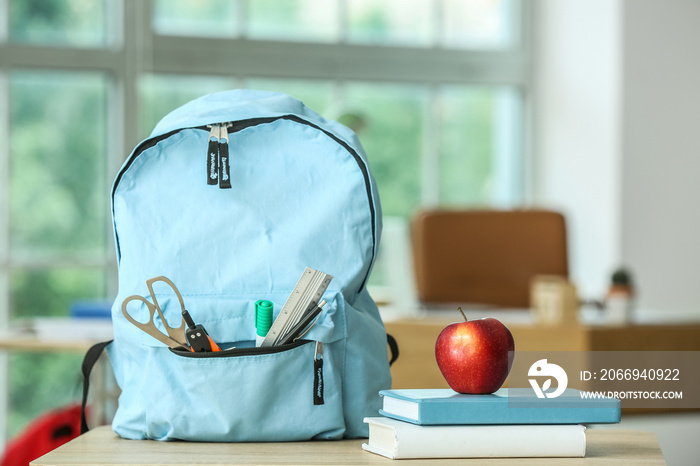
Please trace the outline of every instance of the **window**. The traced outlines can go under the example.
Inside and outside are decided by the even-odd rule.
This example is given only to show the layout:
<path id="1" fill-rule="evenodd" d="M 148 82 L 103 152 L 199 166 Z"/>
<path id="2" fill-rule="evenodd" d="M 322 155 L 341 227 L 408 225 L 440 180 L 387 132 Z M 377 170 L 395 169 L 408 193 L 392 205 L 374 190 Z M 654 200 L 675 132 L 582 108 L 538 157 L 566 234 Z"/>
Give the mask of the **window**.
<path id="1" fill-rule="evenodd" d="M 82 1 L 78 0 L 9 0 L 9 40 L 14 43 L 39 45 L 77 47 L 104 47 L 107 43 L 108 37 L 107 0 Z"/>
<path id="2" fill-rule="evenodd" d="M 378 183 L 385 219 L 394 225 L 406 223 L 420 206 L 509 206 L 523 200 L 525 103 L 528 91 L 527 11 L 519 0 L 416 0 L 409 9 L 402 0 L 121 0 L 0 0 L 0 309 L 0 329 L 19 318 L 66 315 L 74 300 L 113 297 L 116 293 L 116 268 L 109 203 L 110 186 L 121 163 L 140 139 L 147 137 L 157 121 L 172 109 L 202 94 L 238 87 L 283 91 L 296 97 L 327 118 L 337 119 L 358 131 Z M 34 415 L 78 396 L 80 356 L 65 354 L 13 353 L 3 364 L 2 384 L 8 397 L 7 434 L 16 434 Z M 380 259 L 370 280 L 377 297 L 393 274 Z M 390 242 L 396 229 L 391 227 L 383 239 Z"/>

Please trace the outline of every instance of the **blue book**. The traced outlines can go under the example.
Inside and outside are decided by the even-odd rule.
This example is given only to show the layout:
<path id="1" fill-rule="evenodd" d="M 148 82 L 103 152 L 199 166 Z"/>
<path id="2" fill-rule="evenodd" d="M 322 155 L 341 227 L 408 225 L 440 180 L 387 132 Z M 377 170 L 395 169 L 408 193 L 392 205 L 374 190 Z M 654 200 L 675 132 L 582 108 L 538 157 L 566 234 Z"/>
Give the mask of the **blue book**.
<path id="1" fill-rule="evenodd" d="M 580 390 L 568 389 L 556 398 L 539 399 L 531 388 L 513 388 L 511 389 L 500 389 L 492 394 L 478 395 L 460 394 L 450 389 L 405 389 L 383 390 L 378 393 L 383 397 L 383 408 L 379 412 L 384 416 L 421 425 L 473 425 L 496 424 L 571 424 L 616 423 L 620 421 L 620 401 L 614 398 L 584 398 Z"/>

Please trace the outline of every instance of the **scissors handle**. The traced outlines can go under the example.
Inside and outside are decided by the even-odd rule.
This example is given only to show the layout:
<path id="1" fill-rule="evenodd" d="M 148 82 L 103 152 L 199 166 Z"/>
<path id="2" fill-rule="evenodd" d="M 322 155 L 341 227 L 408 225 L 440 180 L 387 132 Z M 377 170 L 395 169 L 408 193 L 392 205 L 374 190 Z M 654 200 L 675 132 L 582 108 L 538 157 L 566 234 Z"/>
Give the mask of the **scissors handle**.
<path id="1" fill-rule="evenodd" d="M 125 299 L 122 304 L 122 312 L 125 318 L 132 324 L 146 333 L 169 347 L 174 347 L 181 346 L 178 342 L 167 336 L 156 328 L 154 321 L 154 316 L 156 309 L 154 305 L 142 297 L 137 295 L 132 295 Z M 127 304 L 135 300 L 140 301 L 148 307 L 150 314 L 150 318 L 148 322 L 142 323 L 131 317 L 127 310 Z"/>
<path id="2" fill-rule="evenodd" d="M 163 276 L 160 276 L 147 280 L 147 285 L 154 303 L 150 302 L 142 296 L 134 295 L 127 297 L 122 304 L 122 312 L 125 318 L 135 326 L 159 341 L 172 348 L 183 346 L 187 346 L 187 340 L 185 334 L 186 324 L 183 317 L 180 326 L 176 328 L 171 327 L 166 320 L 160 307 L 153 289 L 153 283 L 157 281 L 162 281 L 169 285 L 174 291 L 178 299 L 182 309 L 184 310 L 184 303 L 181 295 L 172 281 Z M 148 322 L 142 323 L 133 318 L 127 311 L 127 305 L 133 300 L 138 300 L 148 308 L 150 317 Z M 155 325 L 154 318 L 156 311 L 167 333 L 167 335 L 160 331 Z"/>
<path id="3" fill-rule="evenodd" d="M 162 312 L 157 300 L 156 295 L 153 289 L 153 282 L 161 281 L 169 285 L 172 289 L 178 299 L 180 306 L 180 316 L 184 310 L 185 312 L 185 307 L 183 299 L 178 289 L 171 280 L 164 276 L 159 276 L 154 278 L 148 279 L 146 283 L 160 318 L 170 338 L 180 343 L 180 345 L 187 346 L 186 329 L 186 323 L 184 317 L 181 317 L 180 327 L 174 328 L 169 325 Z"/>

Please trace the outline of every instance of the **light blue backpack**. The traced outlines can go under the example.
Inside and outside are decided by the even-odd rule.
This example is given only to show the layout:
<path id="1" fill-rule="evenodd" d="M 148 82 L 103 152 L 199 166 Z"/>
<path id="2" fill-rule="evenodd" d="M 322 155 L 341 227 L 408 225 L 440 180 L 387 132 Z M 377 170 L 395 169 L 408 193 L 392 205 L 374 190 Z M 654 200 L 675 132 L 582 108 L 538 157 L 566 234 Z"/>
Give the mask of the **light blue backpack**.
<path id="1" fill-rule="evenodd" d="M 361 145 L 353 132 L 336 122 L 325 120 L 295 99 L 280 93 L 237 90 L 206 95 L 173 111 L 157 125 L 150 137 L 137 146 L 118 174 L 112 190 L 112 206 L 119 271 L 119 292 L 113 306 L 114 342 L 105 345 L 121 392 L 112 427 L 119 436 L 132 439 L 215 441 L 286 441 L 368 436 L 368 429 L 362 418 L 375 415 L 380 407 L 379 390 L 390 388 L 391 382 L 387 352 L 387 336 L 376 306 L 366 288 L 375 258 L 381 232 L 381 211 L 376 186 Z M 177 285 L 189 314 L 223 348 L 234 345 L 236 350 L 206 353 L 175 352 L 133 325 L 122 315 L 121 303 L 132 294 L 152 300 L 145 280 L 163 275 Z M 254 303 L 262 299 L 272 301 L 276 317 L 307 266 L 334 276 L 323 297 L 328 304 L 304 338 L 290 345 L 247 349 L 255 342 Z M 228 160 L 221 154 L 220 171 L 210 156 L 210 125 L 228 124 Z M 180 324 L 181 312 L 177 296 L 166 288 L 155 293 L 166 320 L 174 327 Z M 142 304 L 130 312 L 139 322 L 149 321 L 149 310 Z"/>

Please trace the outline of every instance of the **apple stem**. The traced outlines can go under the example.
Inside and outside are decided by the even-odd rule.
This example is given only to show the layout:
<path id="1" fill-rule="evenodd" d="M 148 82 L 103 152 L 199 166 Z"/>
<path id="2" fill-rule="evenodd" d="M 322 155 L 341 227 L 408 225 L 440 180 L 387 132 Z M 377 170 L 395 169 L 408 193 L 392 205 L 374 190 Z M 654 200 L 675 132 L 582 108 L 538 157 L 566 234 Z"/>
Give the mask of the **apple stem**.
<path id="1" fill-rule="evenodd" d="M 461 313 L 465 321 L 469 321 L 468 320 L 461 307 L 458 307 L 459 312 Z"/>

